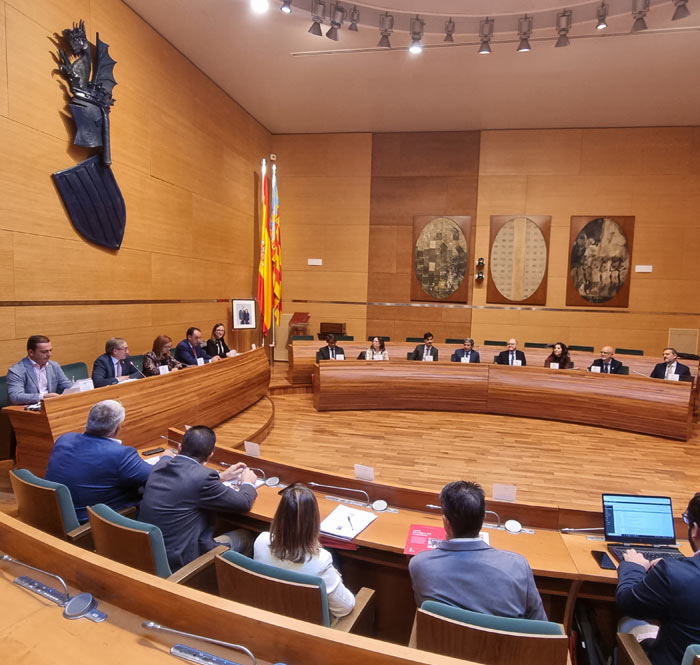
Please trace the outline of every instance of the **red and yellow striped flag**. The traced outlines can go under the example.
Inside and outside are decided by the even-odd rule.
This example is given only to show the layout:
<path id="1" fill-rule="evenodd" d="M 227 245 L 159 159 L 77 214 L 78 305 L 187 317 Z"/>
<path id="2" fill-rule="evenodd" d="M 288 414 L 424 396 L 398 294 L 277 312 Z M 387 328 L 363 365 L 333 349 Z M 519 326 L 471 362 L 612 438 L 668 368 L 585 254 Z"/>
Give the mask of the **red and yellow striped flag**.
<path id="1" fill-rule="evenodd" d="M 271 326 L 272 294 L 272 275 L 271 244 L 269 224 L 269 213 L 268 188 L 266 170 L 266 160 L 262 159 L 262 215 L 260 245 L 260 257 L 258 277 L 257 298 L 261 315 L 261 324 L 263 335 L 267 334 Z"/>
<path id="2" fill-rule="evenodd" d="M 282 307 L 282 266 L 281 243 L 278 190 L 277 185 L 277 166 L 272 164 L 271 201 L 270 237 L 271 245 L 272 295 L 272 308 L 276 324 L 279 326 Z"/>

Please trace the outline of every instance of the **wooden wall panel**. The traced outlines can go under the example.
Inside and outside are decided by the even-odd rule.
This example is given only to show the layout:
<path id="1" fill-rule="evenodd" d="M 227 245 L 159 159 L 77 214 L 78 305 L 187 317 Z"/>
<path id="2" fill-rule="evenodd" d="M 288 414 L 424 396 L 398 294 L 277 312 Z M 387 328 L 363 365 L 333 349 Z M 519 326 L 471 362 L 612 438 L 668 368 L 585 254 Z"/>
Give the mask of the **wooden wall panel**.
<path id="1" fill-rule="evenodd" d="M 270 152 L 271 134 L 122 2 L 114 0 L 6 0 L 0 4 L 0 196 L 0 302 L 0 374 L 25 354 L 26 337 L 39 332 L 51 336 L 58 362 L 85 361 L 89 366 L 111 335 L 125 336 L 133 354 L 149 350 L 156 334 L 167 333 L 179 342 L 188 326 L 199 325 L 207 338 L 213 324 L 223 320 L 230 329 L 230 297 L 251 297 L 258 252 L 255 244 L 259 194 L 256 183 L 261 158 Z M 117 61 L 114 111 L 111 115 L 113 168 L 127 205 L 127 226 L 122 248 L 114 253 L 88 244 L 73 230 L 51 179 L 52 172 L 69 167 L 88 156 L 88 151 L 72 146 L 74 123 L 67 115 L 62 78 L 55 71 L 53 36 L 79 19 L 84 17 L 90 41 L 98 30 Z M 160 305 L 151 300 L 203 300 Z M 67 301 L 105 301 L 80 307 Z M 239 337 L 228 329 L 228 339 L 234 347 Z M 35 306 L 35 301 L 54 302 L 52 306 Z"/>
<path id="2" fill-rule="evenodd" d="M 547 307 L 554 311 L 487 308 L 474 310 L 472 332 L 477 341 L 517 337 L 522 341 L 552 342 L 558 340 L 576 344 L 618 346 L 641 349 L 653 356 L 667 343 L 669 327 L 700 328 L 700 296 L 695 265 L 700 246 L 699 232 L 700 186 L 698 128 L 668 128 L 499 131 L 482 133 L 478 211 L 476 238 L 478 255 L 488 252 L 486 229 L 491 214 L 516 213 L 552 215 Z M 653 265 L 653 273 L 631 273 L 629 308 L 619 312 L 592 313 L 583 308 L 565 308 L 570 216 L 579 215 L 635 215 L 635 244 L 632 263 Z M 474 303 L 485 306 L 485 291 L 476 287 Z"/>

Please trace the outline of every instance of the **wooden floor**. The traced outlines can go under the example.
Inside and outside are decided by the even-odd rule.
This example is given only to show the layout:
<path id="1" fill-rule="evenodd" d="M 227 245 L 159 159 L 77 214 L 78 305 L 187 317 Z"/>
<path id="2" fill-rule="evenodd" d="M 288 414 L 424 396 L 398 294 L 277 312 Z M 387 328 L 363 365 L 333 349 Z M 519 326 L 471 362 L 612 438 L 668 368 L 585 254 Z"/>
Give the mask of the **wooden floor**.
<path id="1" fill-rule="evenodd" d="M 603 491 L 613 492 L 670 495 L 677 514 L 684 510 L 690 497 L 700 489 L 700 436 L 697 430 L 687 443 L 599 428 L 504 416 L 405 411 L 317 412 L 313 407 L 311 394 L 274 395 L 276 425 L 261 447 L 265 457 L 352 476 L 355 462 L 373 466 L 377 481 L 435 490 L 454 479 L 474 480 L 482 484 L 488 496 L 492 496 L 493 483 L 516 484 L 518 501 L 578 508 L 601 509 L 600 496 Z"/>

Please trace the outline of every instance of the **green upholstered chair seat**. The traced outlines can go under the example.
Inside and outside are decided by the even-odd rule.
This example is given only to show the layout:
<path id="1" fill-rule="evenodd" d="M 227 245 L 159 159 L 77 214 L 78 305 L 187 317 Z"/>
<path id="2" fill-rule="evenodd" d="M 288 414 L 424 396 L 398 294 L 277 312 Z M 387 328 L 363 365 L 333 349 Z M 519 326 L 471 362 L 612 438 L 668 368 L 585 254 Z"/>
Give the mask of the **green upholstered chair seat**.
<path id="1" fill-rule="evenodd" d="M 54 490 L 57 496 L 60 510 L 61 511 L 64 525 L 66 531 L 71 531 L 78 528 L 80 524 L 77 518 L 71 494 L 67 486 L 59 483 L 46 480 L 37 476 L 27 469 L 15 469 L 14 472 L 16 476 L 25 482 L 43 488 Z"/>
<path id="2" fill-rule="evenodd" d="M 68 379 L 74 382 L 80 380 L 89 378 L 87 365 L 83 362 L 76 362 L 63 365 L 60 366 Z"/>
<path id="3" fill-rule="evenodd" d="M 525 634 L 550 635 L 563 635 L 562 627 L 558 624 L 553 622 L 529 619 L 494 616 L 459 608 L 435 601 L 423 601 L 421 609 L 445 618 L 487 629 L 504 631 Z"/>

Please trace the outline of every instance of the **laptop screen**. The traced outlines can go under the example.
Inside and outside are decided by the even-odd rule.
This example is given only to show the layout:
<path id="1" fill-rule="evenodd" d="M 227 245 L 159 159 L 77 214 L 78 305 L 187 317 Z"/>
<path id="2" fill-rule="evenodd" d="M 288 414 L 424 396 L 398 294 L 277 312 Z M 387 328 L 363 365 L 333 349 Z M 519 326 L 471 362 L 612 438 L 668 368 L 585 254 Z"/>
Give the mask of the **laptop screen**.
<path id="1" fill-rule="evenodd" d="M 666 544 L 675 545 L 675 531 L 671 501 L 670 497 L 625 495 L 617 494 L 602 494 L 605 536 L 607 541 L 655 545 Z"/>

